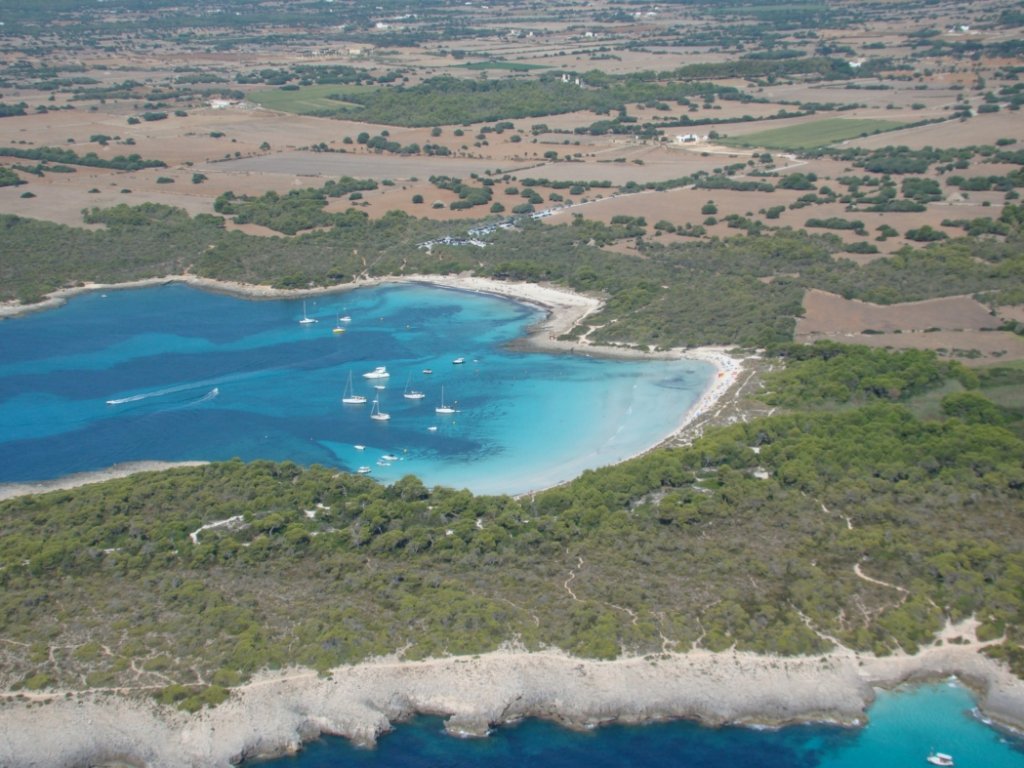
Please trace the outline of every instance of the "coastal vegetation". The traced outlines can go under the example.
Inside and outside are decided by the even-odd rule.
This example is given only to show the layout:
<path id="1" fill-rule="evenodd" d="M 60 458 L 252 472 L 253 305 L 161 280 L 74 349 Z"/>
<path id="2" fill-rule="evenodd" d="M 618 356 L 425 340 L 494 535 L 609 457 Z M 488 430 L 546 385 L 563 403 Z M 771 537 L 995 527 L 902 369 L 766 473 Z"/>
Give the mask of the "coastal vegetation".
<path id="1" fill-rule="evenodd" d="M 31 302 L 56 289 L 84 282 L 110 283 L 180 274 L 187 268 L 196 276 L 296 289 L 350 282 L 356 275 L 447 274 L 470 270 L 495 279 L 547 281 L 608 297 L 604 308 L 574 332 L 599 342 L 638 343 L 664 347 L 735 343 L 756 346 L 791 340 L 805 290 L 815 288 L 870 302 L 885 304 L 972 293 L 993 306 L 1014 303 L 1022 259 L 1018 208 L 1006 205 L 1000 219 L 1010 232 L 1001 240 L 954 239 L 918 250 L 904 249 L 861 266 L 842 257 L 843 243 L 833 236 L 787 230 L 712 241 L 683 241 L 668 245 L 645 240 L 640 257 L 623 257 L 598 246 L 644 237 L 647 227 L 642 218 L 626 216 L 606 224 L 576 216 L 570 224 L 551 226 L 523 219 L 515 231 L 496 230 L 483 250 L 438 244 L 427 250 L 416 245 L 449 233 L 451 225 L 394 212 L 373 220 L 354 207 L 343 213 L 322 214 L 325 197 L 359 187 L 366 182 L 342 179 L 320 189 L 246 199 L 224 194 L 221 209 L 245 215 L 247 221 L 291 229 L 290 217 L 321 215 L 324 228 L 288 239 L 256 237 L 225 229 L 222 217 L 209 215 L 189 216 L 182 210 L 152 203 L 86 211 L 87 222 L 106 226 L 95 232 L 12 216 L 0 216 L 0 229 L 11 253 L 1 267 L 0 298 Z"/>
<path id="2" fill-rule="evenodd" d="M 421 3 L 244 3 L 214 9 L 206 0 L 0 0 L 6 48 L 0 71 L 4 212 L 0 214 L 0 300 L 34 304 L 59 289 L 188 275 L 300 291 L 375 277 L 469 273 L 494 279 L 551 283 L 603 299 L 564 339 L 659 349 L 721 343 L 757 350 L 763 375 L 744 391 L 765 416 L 713 429 L 687 447 L 664 447 L 530 497 L 480 496 L 407 477 L 389 486 L 320 466 L 232 461 L 154 473 L 0 502 L 0 687 L 8 691 L 126 689 L 192 710 L 219 703 L 258 670 L 303 664 L 319 671 L 394 651 L 409 659 L 485 652 L 507 642 L 598 658 L 702 649 L 816 657 L 839 643 L 863 653 L 915 652 L 948 622 L 974 617 L 990 653 L 1024 677 L 1024 374 L 1019 361 L 971 369 L 949 360 L 978 350 L 902 351 L 792 340 L 811 290 L 883 305 L 957 296 L 971 305 L 970 338 L 1024 332 L 1023 150 L 1014 113 L 1023 105 L 1021 11 L 1009 3 L 781 4 L 710 0 L 663 5 Z M 869 310 L 861 331 L 875 342 L 928 341 L 952 328 L 875 325 Z M 193 212 L 153 202 L 110 207 L 110 200 L 183 200 Z"/>
<path id="3" fill-rule="evenodd" d="M 258 669 L 302 663 L 320 670 L 400 649 L 406 658 L 485 652 L 512 640 L 532 649 L 551 646 L 596 659 L 701 647 L 785 654 L 820 653 L 838 643 L 882 655 L 927 644 L 944 621 L 976 616 L 984 639 L 1006 638 L 992 653 L 1014 660 L 1024 657 L 1023 409 L 1000 407 L 987 398 L 987 384 L 1019 378 L 1019 371 L 998 369 L 983 378 L 927 353 L 891 353 L 832 344 L 775 347 L 768 355 L 789 360 L 784 372 L 767 376 L 765 399 L 784 408 L 772 417 L 713 431 L 688 448 L 662 449 L 614 467 L 590 471 L 568 485 L 523 498 L 477 496 L 450 488 L 429 489 L 411 475 L 389 486 L 323 467 L 236 461 L 134 476 L 0 503 L 0 637 L 4 687 L 141 687 L 190 709 L 214 702 Z M 913 415 L 915 397 L 946 390 L 943 413 L 926 420 Z"/>

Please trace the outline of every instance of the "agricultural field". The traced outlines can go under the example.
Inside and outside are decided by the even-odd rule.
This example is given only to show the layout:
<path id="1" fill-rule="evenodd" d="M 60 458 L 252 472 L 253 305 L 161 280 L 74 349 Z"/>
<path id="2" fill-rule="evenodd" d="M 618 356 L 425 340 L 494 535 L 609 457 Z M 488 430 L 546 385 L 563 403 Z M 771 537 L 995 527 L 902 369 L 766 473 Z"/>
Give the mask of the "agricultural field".
<path id="1" fill-rule="evenodd" d="M 596 0 L 394 3 L 174 0 L 0 0 L 0 316 L 98 286 L 179 279 L 266 296 L 310 299 L 363 283 L 429 278 L 474 290 L 477 282 L 525 298 L 563 293 L 563 311 L 536 325 L 538 345 L 570 354 L 668 358 L 696 348 L 719 369 L 674 436 L 635 459 L 517 499 L 426 487 L 412 474 L 390 486 L 331 467 L 235 460 L 3 502 L 0 679 L 5 710 L 49 711 L 35 697 L 126 686 L 193 712 L 219 704 L 259 670 L 305 666 L 323 672 L 371 657 L 481 654 L 508 643 L 606 659 L 629 652 L 653 664 L 674 651 L 801 655 L 812 666 L 836 643 L 862 654 L 908 656 L 935 642 L 960 643 L 948 633 L 962 625 L 1024 679 L 1024 442 L 1024 14 L 1020 0 L 783 3 L 705 0 L 653 5 Z M 320 326 L 339 360 L 361 323 L 351 333 Z M 136 399 L 88 395 L 97 409 Z M 136 760 L 115 750 L 97 760 Z"/>
<path id="2" fill-rule="evenodd" d="M 726 146 L 752 148 L 757 147 L 769 149 L 796 150 L 816 149 L 854 138 L 877 134 L 901 128 L 904 123 L 889 120 L 869 119 L 832 118 L 806 122 L 791 126 L 762 131 L 722 141 Z"/>
<path id="3" fill-rule="evenodd" d="M 80 19 L 82 38 L 47 29 L 45 4 L 7 22 L 0 75 L 0 168 L 14 183 L 0 187 L 0 212 L 88 228 L 82 210 L 148 202 L 180 208 L 192 215 L 213 214 L 225 194 L 281 205 L 342 176 L 374 181 L 377 187 L 323 200 L 321 212 L 264 217 L 263 224 L 226 214 L 225 226 L 255 235 L 297 236 L 352 208 L 378 221 L 394 210 L 445 225 L 457 236 L 474 223 L 540 212 L 551 227 L 583 219 L 608 224 L 629 216 L 630 236 L 604 246 L 615 253 L 641 257 L 650 245 L 684 246 L 795 229 L 835 239 L 836 257 L 863 265 L 970 233 L 997 240 L 1007 237 L 1002 208 L 1018 200 L 1024 130 L 1016 112 L 1021 105 L 1019 31 L 1009 0 L 971 4 L 908 2 L 871 10 L 838 0 L 816 10 L 788 9 L 778 18 L 756 5 L 738 5 L 733 19 L 711 4 L 626 13 L 613 3 L 567 3 L 541 16 L 525 15 L 515 3 L 439 6 L 399 21 L 369 6 L 354 6 L 344 24 L 328 6 L 285 12 L 283 5 L 267 4 L 259 18 L 174 36 L 158 13 L 132 11 L 131 24 L 155 29 L 152 46 L 122 36 L 102 17 Z M 54 161 L 53 149 L 98 158 L 88 167 Z M 162 165 L 121 169 L 114 160 L 131 155 Z M 49 161 L 23 156 L 34 151 L 51 152 Z M 285 232 L 268 224 L 288 220 Z"/>
<path id="4" fill-rule="evenodd" d="M 358 110 L 359 105 L 344 100 L 345 91 L 357 89 L 358 86 L 343 86 L 330 84 L 300 87 L 270 89 L 253 92 L 248 99 L 263 108 L 303 115 L 315 114 L 327 110 L 332 110 L 342 107 Z"/>

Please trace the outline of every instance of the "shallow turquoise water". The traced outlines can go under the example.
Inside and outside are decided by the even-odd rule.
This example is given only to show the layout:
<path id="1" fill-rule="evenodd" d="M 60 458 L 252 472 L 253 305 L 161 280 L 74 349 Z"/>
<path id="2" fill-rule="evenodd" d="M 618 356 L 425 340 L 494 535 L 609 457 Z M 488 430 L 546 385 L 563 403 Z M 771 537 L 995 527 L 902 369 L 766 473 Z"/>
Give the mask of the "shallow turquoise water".
<path id="1" fill-rule="evenodd" d="M 587 469 L 615 462 L 652 446 L 679 424 L 714 374 L 710 365 L 694 361 L 627 362 L 510 351 L 504 347 L 543 315 L 533 307 L 494 297 L 417 285 L 365 289 L 307 301 L 306 313 L 320 322 L 301 326 L 302 301 L 250 301 L 172 285 L 76 296 L 66 306 L 0 323 L 0 482 L 47 479 L 127 461 L 258 458 L 325 464 L 351 470 L 368 465 L 374 478 L 389 482 L 413 472 L 429 483 L 465 487 L 479 493 L 519 493 L 569 480 Z M 370 421 L 370 406 L 341 405 L 340 398 L 350 373 L 359 393 L 378 398 L 390 421 Z M 375 390 L 362 375 L 380 364 L 392 372 L 383 390 Z M 459 411 L 446 417 L 435 413 L 444 386 L 444 398 Z M 420 402 L 403 398 L 406 385 L 427 393 Z M 340 316 L 351 316 L 345 334 L 332 334 Z"/>
<path id="2" fill-rule="evenodd" d="M 542 317 L 536 310 L 510 301 L 416 285 L 365 290 L 307 302 L 307 312 L 321 322 L 300 327 L 301 301 L 247 301 L 176 286 L 78 296 L 64 307 L 0 323 L 0 482 L 45 479 L 125 461 L 244 458 L 288 459 L 352 469 L 366 463 L 378 479 L 392 480 L 412 471 L 431 484 L 447 484 L 483 492 L 519 492 L 569 479 L 586 468 L 610 463 L 650 446 L 674 427 L 714 374 L 710 366 L 695 362 L 626 362 L 511 352 L 502 347 Z M 376 751 L 357 750 L 338 738 L 315 742 L 297 758 L 269 763 L 307 768 L 330 765 L 399 766 L 624 766 L 822 766 L 826 768 L 921 766 L 930 748 L 953 753 L 959 766 L 1002 768 L 1024 765 L 1021 745 L 971 717 L 971 696 L 958 686 L 938 685 L 881 693 L 863 730 L 804 725 L 770 732 L 735 728 L 709 729 L 686 723 L 604 728 L 580 735 L 537 720 L 501 729 L 485 741 L 462 741 L 443 736 L 438 718 L 418 718 L 384 738 Z M 381 398 L 392 419 L 384 425 L 368 420 L 368 407 L 342 407 L 340 399 L 349 371 L 361 392 L 376 393 L 361 374 L 380 364 L 393 371 Z M 461 411 L 450 418 L 434 414 L 442 386 Z M 401 397 L 408 378 L 428 396 L 418 403 Z M 353 317 L 344 335 L 330 333 L 340 313 Z M 389 467 L 376 464 L 385 452 L 399 457 Z"/>
<path id="3" fill-rule="evenodd" d="M 485 740 L 461 740 L 444 735 L 440 718 L 420 717 L 383 737 L 375 750 L 357 749 L 340 738 L 327 738 L 311 743 L 297 756 L 257 763 L 262 768 L 326 768 L 330 766 L 353 766 L 367 768 L 446 768 L 543 766 L 553 768 L 611 768 L 629 766 L 669 766 L 683 768 L 890 768 L 927 768 L 926 757 L 932 749 L 952 754 L 958 768 L 1018 768 L 1024 765 L 1023 743 L 982 723 L 972 713 L 974 703 L 969 693 L 958 685 L 943 683 L 881 692 L 869 712 L 869 725 L 858 730 L 818 725 L 796 726 L 770 731 L 734 727 L 706 728 L 685 721 L 641 726 L 609 726 L 582 733 L 569 731 L 547 722 L 533 720 L 498 729 Z"/>

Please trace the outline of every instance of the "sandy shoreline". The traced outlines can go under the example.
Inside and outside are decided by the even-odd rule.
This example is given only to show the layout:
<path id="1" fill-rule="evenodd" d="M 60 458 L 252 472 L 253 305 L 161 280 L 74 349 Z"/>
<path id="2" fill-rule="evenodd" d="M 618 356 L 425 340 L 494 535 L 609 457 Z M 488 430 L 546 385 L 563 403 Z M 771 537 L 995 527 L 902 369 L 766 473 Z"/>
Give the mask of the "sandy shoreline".
<path id="1" fill-rule="evenodd" d="M 343 292 L 360 288 L 399 283 L 422 283 L 455 290 L 493 295 L 536 306 L 548 312 L 546 319 L 530 329 L 529 335 L 516 343 L 543 352 L 582 354 L 620 359 L 694 359 L 713 364 L 716 374 L 697 402 L 691 407 L 669 435 L 648 449 L 652 449 L 679 435 L 693 422 L 725 399 L 743 368 L 743 362 L 731 356 L 725 347 L 645 351 L 635 347 L 594 345 L 586 340 L 562 341 L 557 338 L 569 332 L 603 305 L 600 299 L 574 292 L 568 289 L 522 282 L 508 282 L 466 275 L 417 275 L 374 278 L 317 289 L 296 291 L 182 275 L 147 279 L 118 284 L 88 284 L 55 292 L 40 304 L 24 305 L 13 302 L 0 303 L 0 319 L 19 316 L 31 312 L 58 307 L 73 296 L 87 292 L 120 290 L 180 282 L 202 289 L 257 299 L 292 298 Z M 179 462 L 135 461 L 91 472 L 85 472 L 46 481 L 0 484 L 0 501 L 18 496 L 55 490 L 64 490 L 138 472 L 160 470 L 176 466 L 192 466 L 208 462 Z"/>
<path id="2" fill-rule="evenodd" d="M 182 466 L 199 466 L 209 463 L 204 461 L 187 461 L 177 462 L 155 461 L 136 461 L 115 465 L 102 470 L 78 473 L 44 481 L 0 484 L 0 501 L 18 496 L 43 493 L 58 490 L 67 490 L 85 485 L 128 476 L 140 472 L 159 471 Z"/>
<path id="3" fill-rule="evenodd" d="M 370 746 L 396 722 L 418 713 L 444 715 L 449 734 L 482 737 L 495 725 L 529 717 L 547 718 L 571 727 L 685 718 L 711 725 L 728 723 L 776 725 L 807 721 L 830 721 L 854 726 L 865 723 L 864 709 L 873 699 L 875 687 L 891 687 L 908 680 L 940 679 L 954 674 L 973 687 L 987 716 L 1016 727 L 1024 721 L 1024 683 L 976 652 L 980 644 L 972 641 L 964 645 L 939 643 L 912 656 L 897 655 L 881 658 L 841 649 L 826 655 L 788 658 L 696 650 L 681 654 L 662 654 L 604 662 L 578 659 L 556 651 L 534 652 L 503 650 L 483 655 L 406 662 L 387 657 L 335 669 L 325 678 L 303 668 L 263 674 L 234 692 L 226 703 L 191 716 L 156 704 L 151 698 L 102 692 L 35 695 L 30 701 L 8 698 L 0 707 L 0 764 L 7 766 L 75 766 L 115 760 L 158 768 L 226 767 L 244 758 L 290 752 L 320 734 L 339 735 Z"/>
<path id="4" fill-rule="evenodd" d="M 0 693 L 0 765 L 65 767 L 116 762 L 164 768 L 231 765 L 246 757 L 292 751 L 321 733 L 340 735 L 370 745 L 396 721 L 420 712 L 444 715 L 451 734 L 484 735 L 492 725 L 528 717 L 548 718 L 574 727 L 686 717 L 710 724 L 736 723 L 773 725 L 811 720 L 861 724 L 875 686 L 891 687 L 903 681 L 958 676 L 975 688 L 985 714 L 1006 725 L 1024 728 L 1024 685 L 1001 665 L 981 655 L 972 622 L 948 629 L 937 643 L 913 656 L 897 655 L 880 658 L 843 649 L 812 657 L 781 658 L 734 652 L 714 653 L 702 650 L 601 662 L 575 658 L 558 651 L 504 650 L 473 657 L 453 657 L 410 662 L 388 657 L 339 668 L 325 678 L 303 668 L 264 674 L 234 691 L 226 703 L 191 716 L 156 704 L 146 691 Z M 713 364 L 718 372 L 676 433 L 735 396 L 744 364 L 722 347 L 648 353 L 641 350 L 556 340 L 602 306 L 598 299 L 550 287 L 466 277 L 415 276 L 367 281 L 334 289 L 343 290 L 388 282 L 422 282 L 455 289 L 495 294 L 545 307 L 550 314 L 532 332 L 528 343 L 543 350 L 629 357 L 694 358 Z M 69 487 L 175 465 L 159 462 L 135 462 L 98 472 L 0 488 L 0 497 Z M 301 294 L 187 278 L 135 282 L 129 287 L 183 281 L 205 288 L 256 297 L 296 296 Z M 54 303 L 82 290 L 114 290 L 115 286 L 88 286 L 53 297 Z"/>

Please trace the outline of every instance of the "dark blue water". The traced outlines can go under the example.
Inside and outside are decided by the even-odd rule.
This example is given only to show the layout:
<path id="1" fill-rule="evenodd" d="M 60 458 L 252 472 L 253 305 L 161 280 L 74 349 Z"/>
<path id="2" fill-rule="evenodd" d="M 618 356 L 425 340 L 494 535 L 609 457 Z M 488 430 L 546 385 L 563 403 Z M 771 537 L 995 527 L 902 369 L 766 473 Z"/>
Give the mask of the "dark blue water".
<path id="1" fill-rule="evenodd" d="M 325 738 L 311 743 L 297 756 L 253 763 L 261 768 L 324 768 L 340 766 L 363 768 L 521 768 L 528 765 L 549 768 L 609 768 L 661 766 L 679 768 L 900 768 L 927 767 L 926 757 L 932 749 L 952 754 L 959 768 L 1010 768 L 1024 766 L 1023 743 L 982 723 L 972 712 L 974 703 L 966 689 L 946 683 L 881 692 L 869 712 L 869 724 L 859 730 L 820 725 L 793 726 L 773 731 L 734 727 L 707 728 L 686 722 L 659 723 L 643 726 L 609 726 L 582 733 L 570 731 L 547 722 L 533 720 L 497 729 L 487 740 L 463 740 L 444 735 L 441 719 L 423 716 L 398 727 L 371 750 L 356 748 L 341 738 Z"/>
<path id="2" fill-rule="evenodd" d="M 80 295 L 61 308 L 0 322 L 0 482 L 46 479 L 134 460 L 268 458 L 352 468 L 365 464 L 383 481 L 413 472 L 428 481 L 486 492 L 519 492 L 572 478 L 584 469 L 614 462 L 651 445 L 673 429 L 712 378 L 710 366 L 694 362 L 619 362 L 511 352 L 503 347 L 541 317 L 537 310 L 506 300 L 415 285 L 362 290 L 307 302 L 306 312 L 320 322 L 301 326 L 303 307 L 299 301 L 248 301 L 176 286 Z M 536 720 L 500 729 L 487 741 L 465 741 L 443 736 L 438 719 L 419 718 L 383 738 L 375 751 L 355 749 L 339 738 L 314 742 L 297 758 L 269 763 L 274 766 L 551 766 L 821 766 L 828 768 L 921 766 L 930 748 L 953 753 L 959 766 L 995 768 L 1024 765 L 1020 747 L 971 716 L 972 701 L 964 689 L 941 685 L 881 694 L 864 730 L 806 726 L 771 732 L 735 728 L 707 729 L 687 723 L 602 728 L 582 735 Z M 343 406 L 339 400 L 350 372 L 358 391 L 377 398 L 392 417 L 386 424 L 370 421 L 368 406 Z M 361 373 L 383 364 L 393 372 L 384 390 L 374 390 Z M 443 418 L 434 412 L 442 387 L 460 412 Z M 428 394 L 421 402 L 402 397 L 407 384 Z M 330 332 L 341 314 L 352 316 L 343 335 Z"/>
<path id="3" fill-rule="evenodd" d="M 650 447 L 672 431 L 711 380 L 712 367 L 696 361 L 627 362 L 509 351 L 505 346 L 543 316 L 536 308 L 489 296 L 411 285 L 366 289 L 307 301 L 305 310 L 318 323 L 302 326 L 302 301 L 253 301 L 173 286 L 80 295 L 61 308 L 0 322 L 0 482 L 39 480 L 141 460 L 287 459 L 353 470 L 363 465 L 384 482 L 415 473 L 427 482 L 490 492 L 519 493 L 569 480 L 586 469 L 613 463 Z M 350 374 L 357 389 L 392 417 L 384 423 L 370 420 L 370 406 L 341 405 L 340 399 Z M 392 373 L 381 391 L 361 375 L 381 364 Z M 459 412 L 444 416 L 434 413 L 443 389 Z M 352 317 L 343 334 L 332 333 L 342 315 Z M 425 392 L 418 402 L 402 396 L 407 387 Z"/>

